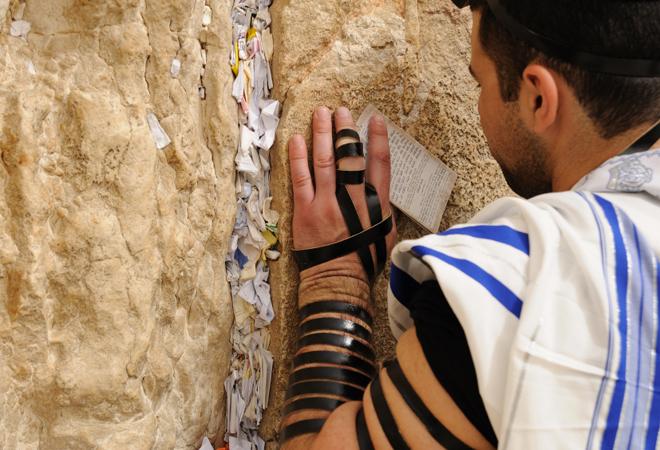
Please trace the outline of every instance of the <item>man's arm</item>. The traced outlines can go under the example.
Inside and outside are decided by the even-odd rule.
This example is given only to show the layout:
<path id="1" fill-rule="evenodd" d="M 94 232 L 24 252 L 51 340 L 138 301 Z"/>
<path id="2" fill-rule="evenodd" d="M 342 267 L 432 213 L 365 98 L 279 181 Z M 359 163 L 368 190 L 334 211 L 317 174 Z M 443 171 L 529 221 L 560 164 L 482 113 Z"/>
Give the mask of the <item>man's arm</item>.
<path id="1" fill-rule="evenodd" d="M 281 431 L 293 437 L 282 444 L 285 449 L 359 448 L 356 422 L 363 422 L 362 435 L 376 448 L 467 448 L 492 448 L 463 414 L 435 378 L 424 356 L 414 330 L 403 335 L 397 346 L 397 365 L 377 372 L 371 348 L 370 321 L 366 315 L 371 314 L 370 288 L 364 269 L 355 253 L 300 272 L 299 306 L 304 311 L 309 311 L 308 305 L 330 301 L 353 305 L 354 309 L 328 311 L 321 307 L 313 309 L 301 322 L 300 344 L 284 410 Z M 347 238 L 348 232 L 335 197 L 335 162 L 333 156 L 332 125 L 329 110 L 320 109 L 315 112 L 313 124 L 313 152 L 315 187 L 307 163 L 307 150 L 301 136 L 295 136 L 290 142 L 290 160 L 294 199 L 293 231 L 295 249 L 320 247 Z M 389 152 L 386 127 L 382 120 L 375 119 L 370 123 L 367 180 L 376 188 L 383 206 L 383 216 L 389 213 Z M 364 185 L 347 186 L 364 229 L 369 226 L 369 217 L 364 196 Z M 344 107 L 335 114 L 336 130 L 355 127 L 350 113 Z M 339 170 L 358 170 L 365 167 L 364 158 L 347 158 L 340 162 Z M 319 334 L 333 334 L 348 339 L 340 343 L 319 344 Z M 297 382 L 300 374 L 317 374 L 308 382 Z M 387 237 L 389 254 L 395 239 L 394 232 Z M 322 430 L 295 436 L 308 424 L 311 430 Z M 332 319 L 319 328 L 319 318 Z M 333 374 L 332 379 L 323 375 L 328 368 Z M 341 323 L 352 323 L 351 327 L 334 326 Z M 336 374 L 344 380 L 337 383 Z"/>
<path id="2" fill-rule="evenodd" d="M 320 450 L 342 448 L 357 450 L 356 415 L 363 408 L 368 434 L 375 449 L 397 448 L 391 444 L 391 435 L 398 433 L 408 447 L 415 449 L 466 448 L 483 449 L 493 449 L 489 443 L 469 421 L 436 379 L 425 358 L 414 329 L 403 334 L 398 343 L 396 351 L 398 363 L 405 378 L 428 410 L 446 431 L 442 431 L 436 424 L 432 432 L 404 399 L 399 388 L 393 382 L 388 369 L 381 369 L 378 378 L 382 387 L 383 397 L 394 420 L 394 429 L 383 426 L 371 395 L 371 385 L 366 391 L 363 402 L 346 403 L 330 415 L 321 433 L 311 438 L 302 437 L 297 441 L 293 440 L 285 448 L 289 450 L 308 449 Z M 438 441 L 438 437 L 444 441 L 442 446 Z"/>
<path id="3" fill-rule="evenodd" d="M 354 253 L 302 271 L 300 277 L 298 303 L 301 310 L 316 306 L 314 313 L 302 318 L 299 347 L 294 359 L 294 369 L 290 381 L 281 429 L 281 442 L 300 432 L 302 427 L 308 427 L 328 418 L 337 406 L 351 400 L 361 400 L 363 392 L 376 370 L 370 339 L 371 333 L 371 289 L 367 275 L 357 255 Z M 289 143 L 289 152 L 294 201 L 293 229 L 294 247 L 298 249 L 316 248 L 346 239 L 349 233 L 336 196 L 336 170 L 365 170 L 365 158 L 348 156 L 335 165 L 332 118 L 328 108 L 317 108 L 313 118 L 313 162 L 314 184 L 308 165 L 308 153 L 302 136 L 294 136 Z M 384 216 L 389 213 L 389 156 L 386 127 L 381 119 L 370 124 L 369 164 L 367 178 L 378 193 Z M 365 197 L 365 188 L 363 184 L 346 186 L 362 227 L 369 228 L 370 222 Z M 350 112 L 345 108 L 339 108 L 335 115 L 335 128 L 339 130 L 355 127 Z M 324 345 L 329 339 L 346 339 L 345 345 Z M 296 445 L 295 442 L 309 440 L 313 435 L 307 434 L 299 438 L 291 439 L 288 445 Z M 387 252 L 391 251 L 395 238 L 394 232 L 387 237 Z M 328 301 L 336 302 L 334 310 L 322 307 Z M 346 309 L 346 305 L 354 305 L 354 314 Z"/>

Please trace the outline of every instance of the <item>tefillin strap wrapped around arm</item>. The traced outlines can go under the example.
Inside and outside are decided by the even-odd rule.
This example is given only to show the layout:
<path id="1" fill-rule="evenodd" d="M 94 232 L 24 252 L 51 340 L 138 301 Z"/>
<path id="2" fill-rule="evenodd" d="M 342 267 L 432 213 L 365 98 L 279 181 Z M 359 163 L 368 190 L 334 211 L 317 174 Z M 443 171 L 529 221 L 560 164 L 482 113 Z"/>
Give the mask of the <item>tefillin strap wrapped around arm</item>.
<path id="1" fill-rule="evenodd" d="M 289 380 L 289 387 L 283 412 L 285 416 L 305 410 L 330 412 L 348 401 L 361 400 L 365 390 L 376 372 L 373 350 L 370 345 L 372 315 L 362 307 L 344 301 L 326 300 L 312 303 L 300 309 L 302 323 L 299 353 L 294 358 L 294 368 Z M 324 419 L 309 419 L 295 422 L 283 428 L 280 434 L 280 443 L 301 435 L 319 432 L 324 423 Z"/>

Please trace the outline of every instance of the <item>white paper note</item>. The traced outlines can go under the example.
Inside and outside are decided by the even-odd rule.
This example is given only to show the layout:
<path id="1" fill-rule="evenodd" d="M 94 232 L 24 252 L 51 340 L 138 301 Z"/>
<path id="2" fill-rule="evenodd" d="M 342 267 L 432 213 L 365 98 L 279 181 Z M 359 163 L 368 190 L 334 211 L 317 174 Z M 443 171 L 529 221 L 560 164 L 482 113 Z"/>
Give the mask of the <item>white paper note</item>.
<path id="1" fill-rule="evenodd" d="M 404 131 L 381 113 L 372 105 L 368 105 L 357 122 L 357 127 L 362 140 L 366 146 L 368 139 L 368 124 L 371 117 L 375 114 L 381 114 L 384 118 L 388 128 L 391 157 L 392 175 L 390 186 L 390 202 L 409 217 L 432 233 L 438 232 L 447 203 L 453 189 L 457 176 L 452 170 Z"/>
<path id="2" fill-rule="evenodd" d="M 214 450 L 213 446 L 212 445 L 207 437 L 204 437 L 203 440 L 202 444 L 199 450 Z"/>
<path id="3" fill-rule="evenodd" d="M 207 5 L 204 6 L 204 7 L 202 19 L 202 24 L 203 26 L 207 26 L 211 24 L 212 20 L 212 12 L 211 8 Z"/>
<path id="4" fill-rule="evenodd" d="M 10 28 L 10 35 L 16 37 L 21 37 L 25 39 L 27 38 L 27 36 L 31 29 L 31 23 L 23 20 L 16 20 L 11 23 Z"/>
<path id="5" fill-rule="evenodd" d="M 263 130 L 264 134 L 258 145 L 261 149 L 269 150 L 272 146 L 274 142 L 279 121 L 279 109 L 280 105 L 278 101 L 272 100 L 267 100 L 262 103 L 261 116 L 260 114 L 261 122 L 260 126 Z"/>
<path id="6" fill-rule="evenodd" d="M 172 78 L 174 78 L 178 77 L 181 67 L 181 62 L 178 58 L 174 58 L 171 63 L 170 72 Z"/>
<path id="7" fill-rule="evenodd" d="M 158 149 L 162 149 L 168 146 L 171 142 L 171 140 L 165 131 L 162 127 L 158 119 L 154 113 L 150 112 L 147 115 L 147 121 L 155 143 Z"/>

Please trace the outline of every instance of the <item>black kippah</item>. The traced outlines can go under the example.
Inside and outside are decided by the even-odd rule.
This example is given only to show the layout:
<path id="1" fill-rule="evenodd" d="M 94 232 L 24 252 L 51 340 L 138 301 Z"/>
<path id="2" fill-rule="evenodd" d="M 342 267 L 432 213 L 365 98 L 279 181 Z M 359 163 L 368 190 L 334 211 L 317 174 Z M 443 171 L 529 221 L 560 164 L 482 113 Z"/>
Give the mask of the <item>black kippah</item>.
<path id="1" fill-rule="evenodd" d="M 507 7 L 502 0 L 485 0 L 497 21 L 515 37 L 548 56 L 553 57 L 580 67 L 588 71 L 618 76 L 637 77 L 660 77 L 660 58 L 654 54 L 652 59 L 641 55 L 622 56 L 613 49 L 607 47 L 595 48 L 588 44 L 577 42 L 569 42 L 557 36 L 553 36 L 518 17 L 512 7 Z M 470 0 L 453 0 L 456 6 L 463 8 L 470 4 Z M 539 10 L 539 4 L 549 0 L 534 0 L 534 9 Z M 632 7 L 629 2 L 620 2 L 619 8 Z M 574 3 L 571 7 L 577 11 L 582 6 Z M 553 0 L 552 7 L 560 7 L 564 4 L 558 4 Z M 603 6 L 599 5 L 594 10 L 602 11 Z M 597 22 L 605 25 L 608 21 L 601 20 Z M 590 24 L 582 25 L 588 28 Z"/>

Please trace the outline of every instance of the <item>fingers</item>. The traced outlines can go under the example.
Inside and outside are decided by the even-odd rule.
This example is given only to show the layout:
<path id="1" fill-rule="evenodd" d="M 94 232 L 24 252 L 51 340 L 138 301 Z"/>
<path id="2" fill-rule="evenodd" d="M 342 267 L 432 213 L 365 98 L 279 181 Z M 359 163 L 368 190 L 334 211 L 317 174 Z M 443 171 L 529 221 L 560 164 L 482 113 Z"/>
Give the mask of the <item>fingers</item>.
<path id="1" fill-rule="evenodd" d="M 294 202 L 295 206 L 303 206 L 308 205 L 314 200 L 314 189 L 308 163 L 307 154 L 307 150 L 304 139 L 301 135 L 294 135 L 289 141 L 289 154 L 291 178 L 293 188 Z"/>
<path id="2" fill-rule="evenodd" d="M 368 134 L 367 180 L 377 189 L 384 210 L 389 204 L 389 200 L 391 169 L 391 163 L 387 127 L 382 116 L 376 115 L 370 119 Z"/>
<path id="3" fill-rule="evenodd" d="M 312 127 L 313 135 L 313 151 L 314 173 L 316 184 L 316 197 L 327 198 L 334 195 L 335 189 L 335 166 L 332 133 L 332 121 L 331 114 L 328 108 L 322 106 L 316 109 L 313 116 L 313 123 Z"/>
<path id="4" fill-rule="evenodd" d="M 345 107 L 338 107 L 335 112 L 335 129 L 338 131 L 349 128 L 354 130 L 356 129 L 351 112 Z M 365 168 L 364 158 L 360 157 L 347 157 L 339 161 L 339 169 L 344 170 L 364 170 Z M 340 146 L 346 143 L 354 141 L 355 140 L 347 137 L 336 142 L 337 146 Z"/>

